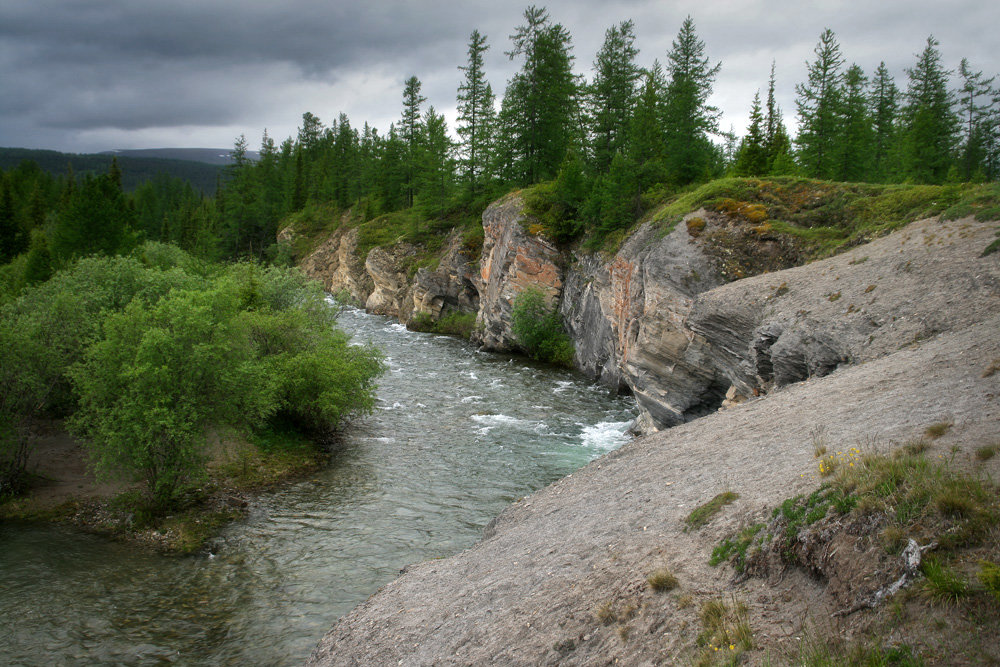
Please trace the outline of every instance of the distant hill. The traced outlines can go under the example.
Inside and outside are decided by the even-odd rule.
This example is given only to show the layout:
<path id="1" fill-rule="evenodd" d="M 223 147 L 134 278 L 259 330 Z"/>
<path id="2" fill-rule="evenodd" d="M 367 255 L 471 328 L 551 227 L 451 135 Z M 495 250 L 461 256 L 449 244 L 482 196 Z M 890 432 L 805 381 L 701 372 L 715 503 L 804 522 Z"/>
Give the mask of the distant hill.
<path id="1" fill-rule="evenodd" d="M 149 158 L 155 158 L 201 162 L 216 165 L 228 165 L 231 161 L 231 154 L 232 148 L 153 148 L 149 149 L 138 149 L 102 151 L 100 155 L 116 155 L 120 157 Z M 258 160 L 258 153 L 254 151 L 247 151 L 247 157 L 252 160 Z"/>
<path id="2" fill-rule="evenodd" d="M 36 162 L 42 169 L 54 175 L 65 175 L 69 164 L 77 176 L 89 173 L 106 173 L 113 157 L 117 157 L 122 173 L 123 188 L 127 191 L 132 191 L 142 183 L 162 173 L 189 181 L 194 188 L 207 195 L 214 194 L 218 176 L 227 162 L 208 163 L 204 160 L 184 159 L 131 155 L 145 151 L 123 151 L 115 153 L 85 154 L 63 153 L 58 151 L 0 147 L 0 169 L 8 170 L 27 160 Z M 196 151 L 217 154 L 217 149 L 153 149 L 153 151 Z"/>

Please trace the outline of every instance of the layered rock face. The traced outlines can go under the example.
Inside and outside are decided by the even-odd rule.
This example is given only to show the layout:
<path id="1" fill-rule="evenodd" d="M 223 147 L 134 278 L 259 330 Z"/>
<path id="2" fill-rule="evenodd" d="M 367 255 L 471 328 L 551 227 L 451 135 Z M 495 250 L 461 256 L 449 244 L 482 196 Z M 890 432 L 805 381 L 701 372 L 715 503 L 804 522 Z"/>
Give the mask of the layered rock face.
<path id="1" fill-rule="evenodd" d="M 525 213 L 523 198 L 516 192 L 490 205 L 483 214 L 484 244 L 478 266 L 457 232 L 452 235 L 436 269 L 420 268 L 411 279 L 408 268 L 417 249 L 406 244 L 372 249 L 364 263 L 357 258 L 357 231 L 336 232 L 301 264 L 333 292 L 345 292 L 372 312 L 398 317 L 404 322 L 421 313 L 435 320 L 453 312 L 477 313 L 476 343 L 489 350 L 504 351 L 515 347 L 511 317 L 513 300 L 526 289 L 538 289 L 560 313 L 576 347 L 576 364 L 585 374 L 615 390 L 633 393 L 641 410 L 634 430 L 643 434 L 670 427 L 792 383 L 827 374 L 841 365 L 870 361 L 922 339 L 976 322 L 984 313 L 1000 311 L 1000 275 L 995 258 L 978 256 L 992 239 L 993 226 L 969 219 L 947 222 L 931 219 L 911 224 L 898 232 L 824 261 L 736 280 L 736 276 L 787 264 L 789 256 L 775 247 L 788 240 L 773 240 L 732 218 L 703 210 L 694 211 L 667 231 L 647 222 L 613 254 L 563 254 L 545 238 L 528 232 L 533 222 Z"/>
<path id="2" fill-rule="evenodd" d="M 524 229 L 524 202 L 518 193 L 513 193 L 490 205 L 483 213 L 484 240 L 479 276 L 476 286 L 480 297 L 480 306 L 477 318 L 477 331 L 472 340 L 488 350 L 500 351 L 514 348 L 514 337 L 511 330 L 512 302 L 517 295 L 529 288 L 540 290 L 554 308 L 562 292 L 564 278 L 560 253 L 554 245 L 543 237 L 529 234 Z"/>
<path id="3" fill-rule="evenodd" d="M 434 271 L 420 267 L 411 280 L 408 267 L 417 251 L 411 244 L 398 244 L 387 248 L 373 247 L 363 262 L 357 255 L 357 229 L 335 232 L 300 263 L 300 268 L 309 276 L 321 281 L 330 293 L 343 294 L 370 312 L 395 317 L 406 323 L 421 312 L 436 320 L 452 312 L 477 313 L 479 306 L 475 261 L 470 250 L 463 245 L 461 235 L 456 232 L 449 237 L 446 249 Z"/>

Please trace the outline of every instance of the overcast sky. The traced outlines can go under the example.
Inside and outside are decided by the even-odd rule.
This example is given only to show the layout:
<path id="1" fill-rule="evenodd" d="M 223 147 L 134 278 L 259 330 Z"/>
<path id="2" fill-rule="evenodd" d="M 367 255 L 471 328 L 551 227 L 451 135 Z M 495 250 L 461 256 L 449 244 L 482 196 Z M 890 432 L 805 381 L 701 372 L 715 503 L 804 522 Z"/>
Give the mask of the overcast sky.
<path id="1" fill-rule="evenodd" d="M 400 115 L 403 80 L 414 74 L 421 80 L 425 97 L 453 123 L 456 93 L 471 31 L 477 28 L 488 37 L 486 73 L 499 97 L 518 65 L 503 54 L 527 4 L 473 0 L 451 2 L 359 0 L 1 0 L 0 5 L 0 145 L 78 152 L 155 147 L 229 147 L 241 132 L 255 149 L 265 128 L 277 141 L 294 134 L 304 112 L 312 112 L 327 124 L 343 111 L 357 127 L 367 120 L 383 132 Z M 883 59 L 904 89 L 909 68 L 931 33 L 939 40 L 945 66 L 955 70 L 963 56 L 989 76 L 1000 71 L 1000 3 L 990 0 L 827 0 L 815 3 L 787 0 L 562 0 L 539 4 L 572 33 L 576 70 L 588 77 L 607 28 L 629 18 L 634 19 L 641 66 L 664 59 L 685 16 L 690 14 L 713 62 L 722 62 L 712 102 L 723 110 L 723 127 L 743 134 L 753 93 L 766 85 L 771 60 L 776 62 L 779 99 L 789 126 L 794 124 L 794 84 L 803 80 L 821 30 L 834 29 L 848 63 L 857 62 L 869 75 Z"/>

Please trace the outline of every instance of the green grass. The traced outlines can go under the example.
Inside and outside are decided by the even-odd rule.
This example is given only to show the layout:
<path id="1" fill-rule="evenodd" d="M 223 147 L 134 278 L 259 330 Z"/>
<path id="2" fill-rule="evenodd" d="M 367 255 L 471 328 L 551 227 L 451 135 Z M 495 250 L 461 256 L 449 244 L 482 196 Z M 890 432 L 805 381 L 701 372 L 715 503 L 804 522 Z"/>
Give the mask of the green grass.
<path id="1" fill-rule="evenodd" d="M 707 502 L 694 509 L 685 519 L 686 526 L 686 530 L 699 528 L 705 525 L 717 514 L 721 511 L 724 506 L 730 504 L 740 497 L 739 495 L 731 491 L 727 491 L 717 495 Z"/>
<path id="2" fill-rule="evenodd" d="M 652 213 L 650 218 L 662 228 L 671 229 L 684 215 L 701 207 L 716 211 L 724 211 L 737 216 L 754 214 L 743 222 L 759 224 L 756 217 L 762 206 L 768 227 L 760 229 L 764 235 L 792 238 L 800 251 L 802 261 L 828 256 L 890 232 L 916 220 L 937 215 L 950 219 L 973 215 L 980 220 L 1000 219 L 1000 188 L 997 184 L 897 185 L 828 182 L 794 177 L 771 177 L 767 178 L 724 178 L 707 183 L 675 196 Z M 989 247 L 990 253 L 1000 246 L 999 239 Z"/>
<path id="3" fill-rule="evenodd" d="M 468 340 L 475 329 L 476 313 L 470 313 L 453 311 L 436 320 L 428 313 L 421 312 L 412 317 L 407 325 L 411 330 L 448 335 L 457 336 Z"/>

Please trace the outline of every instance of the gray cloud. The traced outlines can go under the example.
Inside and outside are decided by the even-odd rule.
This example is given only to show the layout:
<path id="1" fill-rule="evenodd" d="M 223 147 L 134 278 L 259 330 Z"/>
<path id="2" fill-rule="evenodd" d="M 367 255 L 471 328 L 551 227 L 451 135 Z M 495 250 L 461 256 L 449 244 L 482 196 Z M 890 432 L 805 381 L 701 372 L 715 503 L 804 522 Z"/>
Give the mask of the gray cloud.
<path id="1" fill-rule="evenodd" d="M 516 67 L 503 53 L 526 5 L 475 0 L 444 8 L 427 1 L 355 2 L 298 0 L 287 2 L 216 0 L 47 2 L 8 0 L 0 6 L 0 145 L 86 150 L 167 145 L 228 145 L 243 132 L 254 142 L 266 126 L 277 139 L 293 134 L 303 112 L 309 110 L 329 122 L 342 110 L 358 125 L 367 120 L 383 131 L 398 117 L 403 80 L 411 74 L 420 77 L 427 101 L 452 119 L 469 33 L 476 27 L 490 38 L 486 70 L 498 96 Z M 794 120 L 794 84 L 805 78 L 805 65 L 824 26 L 835 30 L 846 58 L 871 72 L 883 59 L 905 88 L 905 72 L 931 32 L 940 40 L 946 66 L 955 68 L 963 55 L 989 75 L 1000 70 L 990 29 L 998 23 L 1000 11 L 980 0 L 860 3 L 831 1 L 812 4 L 755 0 L 691 1 L 563 0 L 547 3 L 552 18 L 566 25 L 574 39 L 577 70 L 587 75 L 608 26 L 630 17 L 635 21 L 642 65 L 664 60 L 684 16 L 692 15 L 711 59 L 723 63 L 712 100 L 726 113 L 723 122 L 742 132 L 754 90 L 765 87 L 771 60 L 776 61 L 780 101 L 788 121 Z"/>

